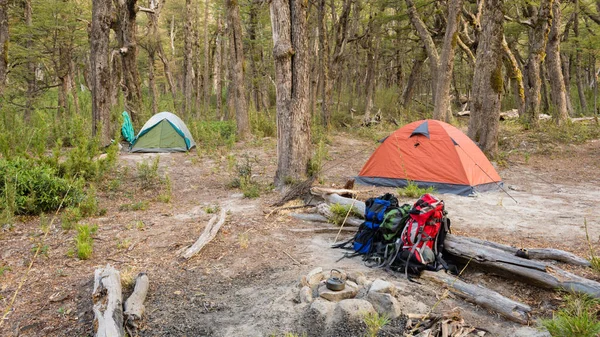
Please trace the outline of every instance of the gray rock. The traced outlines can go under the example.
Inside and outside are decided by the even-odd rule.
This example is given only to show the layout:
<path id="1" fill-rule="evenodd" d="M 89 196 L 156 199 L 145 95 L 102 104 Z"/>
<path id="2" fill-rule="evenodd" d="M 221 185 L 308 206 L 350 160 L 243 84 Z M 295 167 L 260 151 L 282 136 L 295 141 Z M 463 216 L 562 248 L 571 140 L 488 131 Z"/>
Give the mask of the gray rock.
<path id="1" fill-rule="evenodd" d="M 396 298 L 404 314 L 412 313 L 419 314 L 426 314 L 429 310 L 427 305 L 409 296 L 401 296 Z"/>
<path id="2" fill-rule="evenodd" d="M 302 287 L 299 293 L 300 303 L 310 303 L 313 301 L 313 297 L 311 288 L 307 286 L 303 286 L 305 287 Z"/>
<path id="3" fill-rule="evenodd" d="M 308 274 L 302 277 L 301 281 L 301 285 L 304 286 L 308 286 L 310 287 L 318 285 L 320 281 L 324 279 L 324 275 L 322 273 L 323 269 L 321 267 L 317 267 L 309 272 Z"/>
<path id="4" fill-rule="evenodd" d="M 402 312 L 399 302 L 391 295 L 386 293 L 382 293 L 371 291 L 367 295 L 366 299 L 372 304 L 374 308 L 379 314 L 384 315 L 391 319 L 394 319 L 400 316 Z"/>
<path id="5" fill-rule="evenodd" d="M 362 272 L 358 271 L 352 271 L 347 273 L 347 279 L 356 283 L 359 284 L 358 279 L 362 277 L 363 278 L 366 280 L 366 278 L 364 274 Z"/>
<path id="6" fill-rule="evenodd" d="M 354 286 L 347 284 L 343 290 L 339 291 L 333 291 L 328 289 L 324 283 L 319 286 L 318 291 L 319 296 L 330 301 L 334 302 L 338 302 L 347 299 L 354 298 L 358 292 L 358 288 Z"/>
<path id="7" fill-rule="evenodd" d="M 534 328 L 528 327 L 519 327 L 521 328 L 516 328 L 512 331 L 507 334 L 507 336 L 518 337 L 551 337 L 551 334 L 546 330 L 539 330 Z"/>
<path id="8" fill-rule="evenodd" d="M 319 317 L 320 317 L 324 320 L 328 320 L 327 319 L 331 314 L 336 306 L 336 304 L 321 298 L 316 298 L 312 303 L 310 307 L 310 310 Z"/>
<path id="9" fill-rule="evenodd" d="M 391 283 L 380 279 L 376 279 L 371 285 L 369 289 L 369 293 L 371 292 L 384 293 L 388 294 L 395 295 L 396 291 L 396 287 Z"/>
<path id="10" fill-rule="evenodd" d="M 339 302 L 336 306 L 333 313 L 333 322 L 363 322 L 365 315 L 371 313 L 375 313 L 375 310 L 370 302 L 362 299 L 347 299 Z"/>

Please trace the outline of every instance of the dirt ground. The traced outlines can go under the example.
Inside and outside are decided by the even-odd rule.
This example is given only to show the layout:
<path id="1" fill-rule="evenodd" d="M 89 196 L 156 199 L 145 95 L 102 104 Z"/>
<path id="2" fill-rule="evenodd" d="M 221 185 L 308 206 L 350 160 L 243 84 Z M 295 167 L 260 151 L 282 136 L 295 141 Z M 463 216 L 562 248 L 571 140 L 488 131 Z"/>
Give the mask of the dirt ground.
<path id="1" fill-rule="evenodd" d="M 287 332 L 318 334 L 303 316 L 306 307 L 297 302 L 299 277 L 316 267 L 363 271 L 369 279 L 384 278 L 397 284 L 406 298 L 404 313 L 414 312 L 410 304 L 422 303 L 431 308 L 444 290 L 431 284 L 409 282 L 402 277 L 364 266 L 360 259 L 339 259 L 345 251 L 331 249 L 335 234 L 314 234 L 291 232 L 291 228 L 310 228 L 315 226 L 281 214 L 264 218 L 280 195 L 272 191 L 263 191 L 257 199 L 245 199 L 239 189 L 228 188 L 228 184 L 236 175 L 234 161 L 242 162 L 247 155 L 253 164 L 253 178 L 265 187 L 273 180 L 276 164 L 274 139 L 266 138 L 238 144 L 230 151 L 159 154 L 120 154 L 116 173 L 99 186 L 100 208 L 106 208 L 106 215 L 84 220 L 100 227 L 94 237 L 94 253 L 90 260 L 80 260 L 66 255 L 74 246 L 74 231 L 63 231 L 58 218 L 43 244 L 48 245 L 47 254 L 37 258 L 27 278 L 23 278 L 33 255 L 32 244 L 42 236 L 38 218 L 24 218 L 11 229 L 0 232 L 0 266 L 8 267 L 0 278 L 0 311 L 4 314 L 17 288 L 18 293 L 11 312 L 0 328 L 0 336 L 91 336 L 93 314 L 91 298 L 94 269 L 109 263 L 130 276 L 144 270 L 150 278 L 150 288 L 146 304 L 147 316 L 141 336 L 281 336 Z M 578 145 L 557 147 L 551 154 L 513 155 L 508 157 L 508 166 L 500 169 L 508 195 L 500 191 L 469 197 L 442 194 L 456 233 L 526 247 L 555 247 L 588 257 L 588 246 L 585 239 L 584 218 L 587 223 L 593 245 L 597 248 L 600 236 L 600 211 L 596 204 L 600 197 L 600 140 Z M 331 136 L 322 180 L 326 186 L 340 186 L 358 171 L 378 144 L 344 133 Z M 507 296 L 530 304 L 538 317 L 547 316 L 558 303 L 558 294 L 468 268 L 464 277 L 470 282 L 485 285 Z M 433 311 L 442 312 L 457 308 L 468 324 L 489 330 L 491 336 L 532 336 L 536 330 L 512 323 L 471 304 L 451 296 L 438 304 Z M 226 222 L 215 239 L 190 261 L 178 259 L 178 253 L 198 239 L 216 205 L 229 209 Z M 159 174 L 169 176 L 172 186 L 172 197 L 169 203 L 159 202 L 160 187 L 142 190 L 136 175 L 136 164 L 160 157 Z M 138 211 L 124 205 L 148 201 L 147 207 Z M 595 278 L 589 271 L 574 269 L 576 273 Z M 369 194 L 380 194 L 387 189 L 377 189 Z"/>

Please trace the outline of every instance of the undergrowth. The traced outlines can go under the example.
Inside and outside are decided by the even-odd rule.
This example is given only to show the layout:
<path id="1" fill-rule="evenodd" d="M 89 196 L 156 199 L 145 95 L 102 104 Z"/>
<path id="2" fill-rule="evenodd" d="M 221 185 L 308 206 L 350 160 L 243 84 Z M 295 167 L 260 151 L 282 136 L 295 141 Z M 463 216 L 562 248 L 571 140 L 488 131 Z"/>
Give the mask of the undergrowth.
<path id="1" fill-rule="evenodd" d="M 231 188 L 240 188 L 245 198 L 255 198 L 259 197 L 261 192 L 261 188 L 260 184 L 253 179 L 253 165 L 257 163 L 258 161 L 256 157 L 252 158 L 249 155 L 245 154 L 241 163 L 236 160 L 235 167 L 236 176 L 234 176 L 228 185 Z"/>
<path id="2" fill-rule="evenodd" d="M 390 320 L 386 315 L 381 315 L 378 313 L 367 313 L 364 317 L 364 321 L 367 327 L 367 336 L 372 337 L 376 337 L 381 329 L 386 325 L 389 324 Z"/>
<path id="3" fill-rule="evenodd" d="M 93 240 L 92 235 L 97 232 L 98 226 L 94 225 L 81 224 L 76 226 L 77 232 L 75 237 L 76 251 L 77 257 L 82 260 L 86 260 L 90 258 L 93 252 Z"/>
<path id="4" fill-rule="evenodd" d="M 401 196 L 412 198 L 417 198 L 427 193 L 435 193 L 435 188 L 433 187 L 422 188 L 418 186 L 418 184 L 413 181 L 408 180 L 406 187 L 401 188 L 397 189 L 397 193 Z"/>
<path id="5" fill-rule="evenodd" d="M 349 205 L 343 205 L 337 203 L 330 205 L 330 210 L 333 214 L 331 222 L 337 225 L 342 225 L 347 216 L 361 217 L 362 215 L 356 208 Z"/>
<path id="6" fill-rule="evenodd" d="M 552 319 L 546 319 L 541 321 L 541 325 L 546 328 L 553 337 L 570 337 L 574 336 L 583 337 L 594 337 L 600 335 L 600 322 L 598 318 L 600 302 L 586 295 L 576 294 L 565 294 L 563 298 L 564 302 L 563 306 L 553 314 Z"/>

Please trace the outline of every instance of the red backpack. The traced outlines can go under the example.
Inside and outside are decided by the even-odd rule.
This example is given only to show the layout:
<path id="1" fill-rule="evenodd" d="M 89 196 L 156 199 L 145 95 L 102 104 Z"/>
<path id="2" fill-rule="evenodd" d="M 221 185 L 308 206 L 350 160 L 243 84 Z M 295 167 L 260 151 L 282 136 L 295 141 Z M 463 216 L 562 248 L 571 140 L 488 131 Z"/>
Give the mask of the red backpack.
<path id="1" fill-rule="evenodd" d="M 428 265 L 435 264 L 441 251 L 445 235 L 449 228 L 445 217 L 444 202 L 429 194 L 423 194 L 417 201 L 409 213 L 409 218 L 401 235 L 402 245 L 402 249 L 410 253 L 409 258 L 412 257 L 418 262 L 424 265 Z"/>

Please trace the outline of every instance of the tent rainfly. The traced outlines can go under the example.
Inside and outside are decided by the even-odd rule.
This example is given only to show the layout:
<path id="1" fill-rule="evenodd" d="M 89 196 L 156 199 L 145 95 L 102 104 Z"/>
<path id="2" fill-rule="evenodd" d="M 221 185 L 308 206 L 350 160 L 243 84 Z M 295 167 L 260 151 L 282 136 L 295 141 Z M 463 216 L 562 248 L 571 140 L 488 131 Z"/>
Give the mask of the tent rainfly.
<path id="1" fill-rule="evenodd" d="M 184 152 L 188 151 L 196 145 L 189 130 L 183 121 L 175 115 L 169 112 L 161 112 L 151 117 L 144 125 L 133 142 L 131 148 L 131 152 Z"/>
<path id="2" fill-rule="evenodd" d="M 382 144 L 378 147 L 364 166 L 356 178 L 357 183 L 369 185 L 395 187 L 405 187 L 410 180 L 422 188 L 433 187 L 440 193 L 449 193 L 461 195 L 469 195 L 475 192 L 481 192 L 497 188 L 501 183 L 501 179 L 493 166 L 476 144 L 458 129 L 451 125 L 437 120 L 422 120 L 408 124 L 397 130 L 381 141 Z"/>

